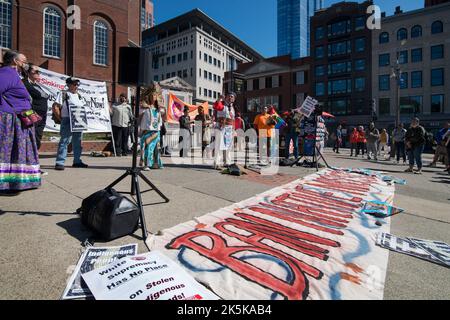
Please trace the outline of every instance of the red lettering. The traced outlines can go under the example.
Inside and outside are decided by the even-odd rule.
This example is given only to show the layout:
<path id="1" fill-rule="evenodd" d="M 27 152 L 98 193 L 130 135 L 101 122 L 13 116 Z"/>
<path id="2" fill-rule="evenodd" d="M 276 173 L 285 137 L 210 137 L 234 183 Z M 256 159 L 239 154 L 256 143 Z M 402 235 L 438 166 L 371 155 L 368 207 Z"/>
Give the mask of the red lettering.
<path id="1" fill-rule="evenodd" d="M 299 261 L 275 250 L 256 247 L 228 247 L 223 238 L 216 234 L 204 231 L 193 231 L 175 239 L 168 246 L 169 249 L 178 249 L 185 247 L 195 251 L 207 258 L 237 273 L 245 278 L 271 290 L 276 291 L 287 299 L 300 300 L 306 299 L 309 293 L 308 280 L 298 265 Z M 291 283 L 282 280 L 246 262 L 234 257 L 236 254 L 250 251 L 275 257 L 285 262 L 289 267 L 294 275 Z M 211 249 L 204 247 L 193 240 L 200 237 L 209 237 L 213 244 Z"/>

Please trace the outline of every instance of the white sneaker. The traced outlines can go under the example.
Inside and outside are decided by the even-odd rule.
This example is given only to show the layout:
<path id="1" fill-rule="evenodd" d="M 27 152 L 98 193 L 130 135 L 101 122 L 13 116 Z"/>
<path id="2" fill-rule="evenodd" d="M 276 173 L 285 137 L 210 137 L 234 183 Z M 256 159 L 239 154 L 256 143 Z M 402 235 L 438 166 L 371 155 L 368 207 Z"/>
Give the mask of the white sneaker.
<path id="1" fill-rule="evenodd" d="M 44 171 L 41 170 L 40 173 L 41 176 L 48 176 L 48 172 Z"/>
<path id="2" fill-rule="evenodd" d="M 147 166 L 143 168 L 143 171 L 151 171 L 151 169 Z"/>

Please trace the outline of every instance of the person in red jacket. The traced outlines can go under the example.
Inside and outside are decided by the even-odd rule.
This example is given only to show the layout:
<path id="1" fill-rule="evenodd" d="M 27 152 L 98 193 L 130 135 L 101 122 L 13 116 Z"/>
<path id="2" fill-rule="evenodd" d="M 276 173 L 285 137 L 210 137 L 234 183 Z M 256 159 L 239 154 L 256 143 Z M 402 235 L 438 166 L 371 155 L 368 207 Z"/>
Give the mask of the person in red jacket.
<path id="1" fill-rule="evenodd" d="M 361 151 L 362 153 L 363 158 L 365 153 L 366 138 L 364 128 L 363 126 L 359 126 L 358 129 L 357 147 L 356 152 L 356 157 L 358 157 L 360 153 Z"/>
<path id="2" fill-rule="evenodd" d="M 359 136 L 357 128 L 353 128 L 353 130 L 350 136 L 351 151 L 351 155 L 352 157 L 355 150 L 355 155 L 356 157 L 356 152 L 357 148 L 358 138 Z"/>

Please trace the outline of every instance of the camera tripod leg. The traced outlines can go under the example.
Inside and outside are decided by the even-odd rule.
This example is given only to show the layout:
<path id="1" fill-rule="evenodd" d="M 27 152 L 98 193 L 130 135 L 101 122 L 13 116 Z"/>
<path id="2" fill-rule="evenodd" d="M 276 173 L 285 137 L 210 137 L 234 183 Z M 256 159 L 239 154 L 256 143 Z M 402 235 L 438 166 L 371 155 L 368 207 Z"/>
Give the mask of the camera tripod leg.
<path id="1" fill-rule="evenodd" d="M 127 178 L 128 175 L 130 175 L 130 171 L 128 171 L 125 173 L 111 184 L 107 187 L 104 189 L 111 189 L 113 188 L 122 181 L 126 178 Z"/>
<path id="2" fill-rule="evenodd" d="M 325 158 L 319 149 L 319 148 L 316 147 L 317 152 L 320 156 L 320 157 L 324 162 L 327 168 L 331 168 L 329 164 L 327 162 Z M 318 165 L 318 158 L 317 160 L 317 167 Z M 318 171 L 318 168 L 317 169 Z"/>
<path id="3" fill-rule="evenodd" d="M 139 178 L 137 175 L 133 175 L 132 178 L 132 183 L 136 191 L 137 204 L 139 208 L 140 212 L 140 221 L 142 232 L 142 236 L 144 241 L 146 241 L 148 237 L 148 233 L 145 219 L 145 215 L 143 205 L 140 189 L 139 182 Z"/>
<path id="4" fill-rule="evenodd" d="M 160 197 L 164 199 L 166 203 L 170 202 L 170 199 L 165 196 L 153 183 L 152 184 L 148 178 L 140 172 L 139 175 L 142 179 L 145 182 L 151 187 L 153 191 L 157 192 L 160 196 Z"/>

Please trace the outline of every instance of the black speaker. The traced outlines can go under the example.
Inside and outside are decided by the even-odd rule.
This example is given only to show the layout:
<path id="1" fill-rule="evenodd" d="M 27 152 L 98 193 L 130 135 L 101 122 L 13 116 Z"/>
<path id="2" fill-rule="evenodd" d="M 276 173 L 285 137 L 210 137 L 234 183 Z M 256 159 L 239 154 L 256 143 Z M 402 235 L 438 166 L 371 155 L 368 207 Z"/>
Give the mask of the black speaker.
<path id="1" fill-rule="evenodd" d="M 107 189 L 97 192 L 84 200 L 83 199 L 82 206 L 78 211 L 81 216 L 81 223 L 92 231 L 104 241 L 110 241 L 128 235 L 133 234 L 138 227 L 139 216 L 140 212 L 139 208 L 130 200 L 123 196 L 113 189 Z"/>
<path id="2" fill-rule="evenodd" d="M 152 82 L 152 56 L 150 51 L 143 48 L 135 47 L 121 47 L 119 53 L 119 84 L 123 85 L 134 86 L 149 86 Z"/>

